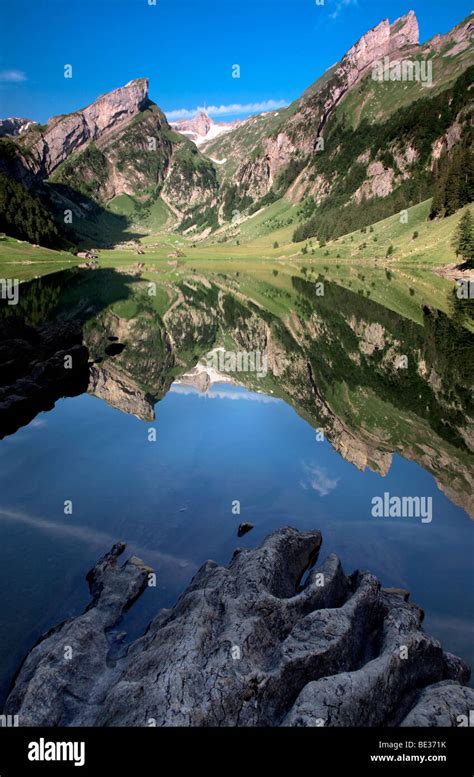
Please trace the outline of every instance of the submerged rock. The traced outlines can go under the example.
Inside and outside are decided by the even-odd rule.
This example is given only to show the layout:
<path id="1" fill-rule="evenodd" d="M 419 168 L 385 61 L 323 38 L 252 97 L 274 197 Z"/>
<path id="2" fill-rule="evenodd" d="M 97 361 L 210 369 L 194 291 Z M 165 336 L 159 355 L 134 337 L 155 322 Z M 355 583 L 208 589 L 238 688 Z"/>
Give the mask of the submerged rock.
<path id="1" fill-rule="evenodd" d="M 253 524 L 248 522 L 244 522 L 239 525 L 237 533 L 238 537 L 242 537 L 254 528 Z"/>
<path id="2" fill-rule="evenodd" d="M 458 725 L 459 716 L 467 716 L 474 703 L 474 690 L 464 687 L 470 672 L 464 661 L 443 651 L 439 642 L 422 631 L 423 611 L 409 602 L 406 590 L 383 590 L 373 574 L 357 571 L 346 577 L 338 558 L 332 554 L 318 567 L 314 566 L 322 540 L 320 533 L 283 528 L 270 535 L 258 549 L 236 550 L 228 567 L 206 561 L 173 608 L 161 610 L 142 637 L 133 642 L 124 658 L 112 659 L 111 644 L 123 611 L 144 591 L 150 570 L 135 557 L 119 567 L 116 561 L 124 546 L 115 546 L 87 576 L 93 600 L 84 614 L 53 629 L 27 656 L 5 705 L 5 713 L 18 715 L 22 726 L 88 725 L 107 726 L 349 726 Z M 65 660 L 65 647 L 70 647 L 71 658 Z"/>

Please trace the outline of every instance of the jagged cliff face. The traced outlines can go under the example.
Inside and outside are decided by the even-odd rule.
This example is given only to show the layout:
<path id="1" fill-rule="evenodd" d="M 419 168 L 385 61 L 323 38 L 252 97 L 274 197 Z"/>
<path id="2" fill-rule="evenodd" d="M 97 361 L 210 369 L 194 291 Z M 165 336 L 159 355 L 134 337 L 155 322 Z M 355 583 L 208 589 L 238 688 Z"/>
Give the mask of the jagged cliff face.
<path id="1" fill-rule="evenodd" d="M 275 182 L 279 172 L 286 166 L 294 155 L 307 156 L 313 153 L 316 138 L 322 131 L 330 115 L 347 92 L 354 87 L 369 72 L 374 61 L 419 43 L 419 32 L 418 25 L 414 12 L 391 24 L 386 19 L 363 36 L 347 53 L 338 65 L 334 67 L 295 103 L 291 114 L 283 123 L 279 132 L 273 131 L 270 137 L 259 137 L 258 141 L 262 146 L 262 152 L 256 160 L 242 160 L 235 173 L 235 182 L 252 196 L 258 198 L 267 193 Z M 219 146 L 218 142 L 205 147 L 208 154 L 225 156 L 234 136 L 230 136 Z M 275 113 L 268 118 L 273 122 Z"/>
<path id="2" fill-rule="evenodd" d="M 151 194 L 162 184 L 168 174 L 173 147 L 168 135 L 168 126 L 163 113 L 155 106 L 151 106 L 133 115 L 133 121 L 127 121 L 99 136 L 82 151 L 67 158 L 51 176 L 50 180 L 83 191 L 99 202 L 108 203 L 115 197 L 124 194 L 132 196 Z"/>
<path id="3" fill-rule="evenodd" d="M 125 319 L 108 310 L 96 316 L 85 329 L 84 341 L 88 348 L 93 363 L 90 374 L 89 393 L 96 395 L 124 412 L 129 413 L 146 420 L 152 420 L 154 416 L 153 404 L 167 392 L 172 381 L 170 372 L 175 364 L 175 358 L 168 334 L 159 321 L 154 321 L 149 317 Z M 121 351 L 112 357 L 108 356 L 112 342 L 112 348 L 117 342 Z"/>
<path id="4" fill-rule="evenodd" d="M 191 119 L 184 119 L 171 122 L 171 127 L 187 137 L 191 140 L 198 146 L 208 142 L 225 133 L 230 131 L 241 124 L 240 120 L 229 122 L 214 122 L 212 118 L 204 111 L 200 111 Z"/>
<path id="5" fill-rule="evenodd" d="M 146 103 L 148 96 L 148 79 L 142 78 L 130 82 L 125 86 L 100 97 L 90 105 L 83 109 L 71 114 L 51 118 L 44 128 L 34 127 L 21 139 L 20 148 L 29 150 L 26 161 L 28 172 L 36 178 L 42 179 L 47 178 L 74 152 L 84 148 L 90 143 L 104 138 L 112 131 L 127 124 L 133 117 L 137 115 Z"/>
<path id="6" fill-rule="evenodd" d="M 267 181 L 261 174 L 261 168 L 257 169 L 256 176 L 260 179 L 257 190 L 261 197 L 272 185 L 278 173 L 289 161 L 293 154 L 308 156 L 314 152 L 316 139 L 323 136 L 323 130 L 331 114 L 349 90 L 356 86 L 369 71 L 374 61 L 398 52 L 405 47 L 417 45 L 419 38 L 418 23 L 412 11 L 409 15 L 398 20 L 392 26 L 387 19 L 367 33 L 351 48 L 331 74 L 330 78 L 322 90 L 318 90 L 306 100 L 302 100 L 300 107 L 289 120 L 285 132 L 279 133 L 276 139 L 267 139 L 265 146 L 265 161 L 268 171 Z M 252 174 L 251 170 L 242 170 L 242 182 Z M 286 147 L 286 155 L 281 154 L 281 147 Z"/>
<path id="7" fill-rule="evenodd" d="M 372 124 L 385 122 L 394 110 L 421 98 L 428 98 L 452 84 L 473 62 L 471 39 L 473 26 L 472 16 L 447 34 L 420 46 L 418 24 L 415 14 L 411 12 L 391 24 L 386 19 L 364 35 L 347 53 L 339 63 L 331 68 L 294 103 L 286 109 L 255 119 L 226 136 L 205 145 L 205 152 L 214 158 L 225 160 L 219 172 L 223 180 L 235 184 L 241 194 L 259 200 L 272 189 L 296 202 L 311 194 L 319 205 L 331 194 L 337 185 L 336 176 L 318 172 L 319 156 L 339 153 L 331 138 L 322 153 L 317 142 L 328 141 L 327 130 L 330 124 L 343 117 L 355 127 L 365 118 Z M 356 203 L 388 196 L 399 184 L 413 176 L 413 166 L 419 163 L 419 151 L 410 144 L 410 138 L 391 139 L 383 140 L 377 155 L 371 158 L 370 151 L 361 159 L 353 159 L 354 168 L 362 163 L 365 167 L 365 178 L 357 191 L 349 194 L 347 199 Z M 423 59 L 430 62 L 433 68 L 433 89 L 426 89 L 419 83 L 400 84 L 395 100 L 384 94 L 384 85 L 372 80 L 374 63 L 383 62 L 385 57 L 391 62 L 406 59 Z M 458 132 L 455 143 L 460 141 L 463 128 L 469 125 L 470 106 L 461 115 L 453 118 L 454 127 L 450 133 L 451 142 L 457 127 Z M 443 149 L 447 149 L 450 141 L 440 136 L 424 169 L 429 170 Z M 287 171 L 290 164 L 298 169 L 289 183 L 278 179 Z M 387 165 L 387 158 L 394 157 L 393 165 Z"/>
<path id="8" fill-rule="evenodd" d="M 74 113 L 50 119 L 45 126 L 33 125 L 16 140 L 14 155 L 11 146 L 6 154 L 0 154 L 0 169 L 30 187 L 46 180 L 64 185 L 103 204 L 122 194 L 154 198 L 165 184 L 169 202 L 178 208 L 213 201 L 217 187 L 216 175 L 212 163 L 200 155 L 190 141 L 172 131 L 163 112 L 148 99 L 148 79 L 141 78 L 100 97 L 87 107 Z"/>
<path id="9" fill-rule="evenodd" d="M 172 128 L 185 135 L 191 140 L 197 144 L 204 141 L 212 127 L 213 123 L 209 116 L 201 110 L 196 116 L 190 119 L 179 120 L 171 123 Z"/>
<path id="10" fill-rule="evenodd" d="M 155 417 L 153 405 L 149 400 L 144 392 L 135 381 L 125 374 L 114 364 L 105 366 L 97 365 L 92 365 L 90 371 L 90 380 L 88 388 L 88 393 L 101 399 L 122 412 L 133 415 L 143 420 L 153 421 Z"/>

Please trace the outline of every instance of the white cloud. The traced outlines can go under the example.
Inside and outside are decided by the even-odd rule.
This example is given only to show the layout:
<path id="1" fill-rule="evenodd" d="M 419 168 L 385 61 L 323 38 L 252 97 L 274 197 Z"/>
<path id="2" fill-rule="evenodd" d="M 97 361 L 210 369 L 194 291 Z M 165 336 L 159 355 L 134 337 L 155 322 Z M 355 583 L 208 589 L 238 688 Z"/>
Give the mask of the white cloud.
<path id="1" fill-rule="evenodd" d="M 27 80 L 26 74 L 22 71 L 16 70 L 4 70 L 0 72 L 0 82 L 8 82 L 17 83 L 22 82 Z"/>
<path id="2" fill-rule="evenodd" d="M 248 391 L 243 391 L 228 389 L 220 389 L 212 388 L 205 392 L 201 392 L 193 386 L 183 384 L 173 383 L 169 391 L 169 393 L 185 396 L 190 395 L 205 399 L 223 399 L 239 401 L 252 401 L 266 404 L 271 403 L 280 403 L 283 401 L 278 398 L 272 397 L 266 394 Z"/>
<path id="3" fill-rule="evenodd" d="M 325 468 L 303 462 L 303 468 L 306 474 L 306 478 L 299 483 L 305 489 L 309 487 L 318 492 L 321 497 L 326 496 L 334 490 L 339 482 L 340 478 L 335 478 L 330 476 Z"/>
<path id="4" fill-rule="evenodd" d="M 203 105 L 192 109 L 181 108 L 166 112 L 166 115 L 169 121 L 175 121 L 181 119 L 191 119 L 200 111 L 206 111 L 209 116 L 216 116 L 239 115 L 264 112 L 276 110 L 285 107 L 288 103 L 284 100 L 278 100 L 270 99 L 264 101 L 244 104 L 238 103 L 217 106 L 213 105 L 204 107 Z"/>
<path id="5" fill-rule="evenodd" d="M 44 427 L 48 424 L 47 423 L 46 419 L 40 418 L 36 418 L 27 426 L 30 428 L 40 428 Z"/>
<path id="6" fill-rule="evenodd" d="M 338 17 L 342 11 L 351 6 L 358 6 L 358 0 L 335 0 L 334 6 L 334 10 L 329 14 L 329 18 L 334 19 Z"/>

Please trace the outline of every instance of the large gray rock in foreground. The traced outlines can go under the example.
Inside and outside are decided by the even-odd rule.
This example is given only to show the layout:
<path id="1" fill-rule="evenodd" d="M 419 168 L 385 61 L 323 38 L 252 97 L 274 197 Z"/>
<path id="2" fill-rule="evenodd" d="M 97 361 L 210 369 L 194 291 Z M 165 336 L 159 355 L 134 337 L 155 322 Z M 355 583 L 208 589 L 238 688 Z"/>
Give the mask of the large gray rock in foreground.
<path id="1" fill-rule="evenodd" d="M 173 609 L 161 611 L 144 634 L 121 656 L 114 648 L 113 631 L 124 611 L 146 587 L 150 570 L 134 557 L 120 567 L 116 561 L 124 546 L 115 546 L 88 575 L 93 601 L 84 614 L 55 628 L 30 652 L 21 669 L 6 704 L 5 713 L 19 715 L 20 725 L 179 726 L 340 726 L 456 725 L 474 706 L 474 690 L 462 686 L 469 679 L 469 670 L 462 660 L 443 651 L 439 643 L 421 630 L 423 611 L 408 602 L 408 592 L 383 589 L 373 575 L 357 571 L 347 578 L 336 555 L 329 556 L 320 567 L 313 566 L 321 544 L 321 533 L 284 528 L 270 535 L 259 549 L 236 551 L 227 569 L 210 561 L 203 565 Z"/>

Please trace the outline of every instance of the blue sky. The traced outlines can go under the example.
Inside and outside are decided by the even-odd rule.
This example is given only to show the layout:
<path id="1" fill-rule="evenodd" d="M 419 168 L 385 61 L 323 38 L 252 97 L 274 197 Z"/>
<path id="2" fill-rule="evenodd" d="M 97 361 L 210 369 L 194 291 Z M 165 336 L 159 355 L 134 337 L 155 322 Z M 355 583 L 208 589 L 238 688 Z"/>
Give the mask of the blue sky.
<path id="1" fill-rule="evenodd" d="M 156 0 L 156 5 L 148 5 L 154 0 L 14 0 L 0 0 L 0 24 L 3 32 L 0 56 L 0 116 L 23 116 L 44 122 L 52 115 L 69 112 L 85 106 L 100 95 L 143 75 L 150 78 L 150 97 L 167 112 L 183 109 L 192 111 L 198 106 L 224 106 L 221 118 L 226 119 L 291 102 L 328 67 L 338 60 L 361 35 L 384 18 L 394 19 L 413 8 L 419 20 L 421 41 L 427 40 L 438 32 L 445 32 L 470 13 L 472 0 L 354 0 L 324 0 L 324 5 L 317 5 L 317 0 Z M 73 78 L 64 78 L 65 64 L 73 64 Z M 240 78 L 232 78 L 232 67 L 240 64 Z M 242 106 L 233 111 L 229 105 Z"/>

